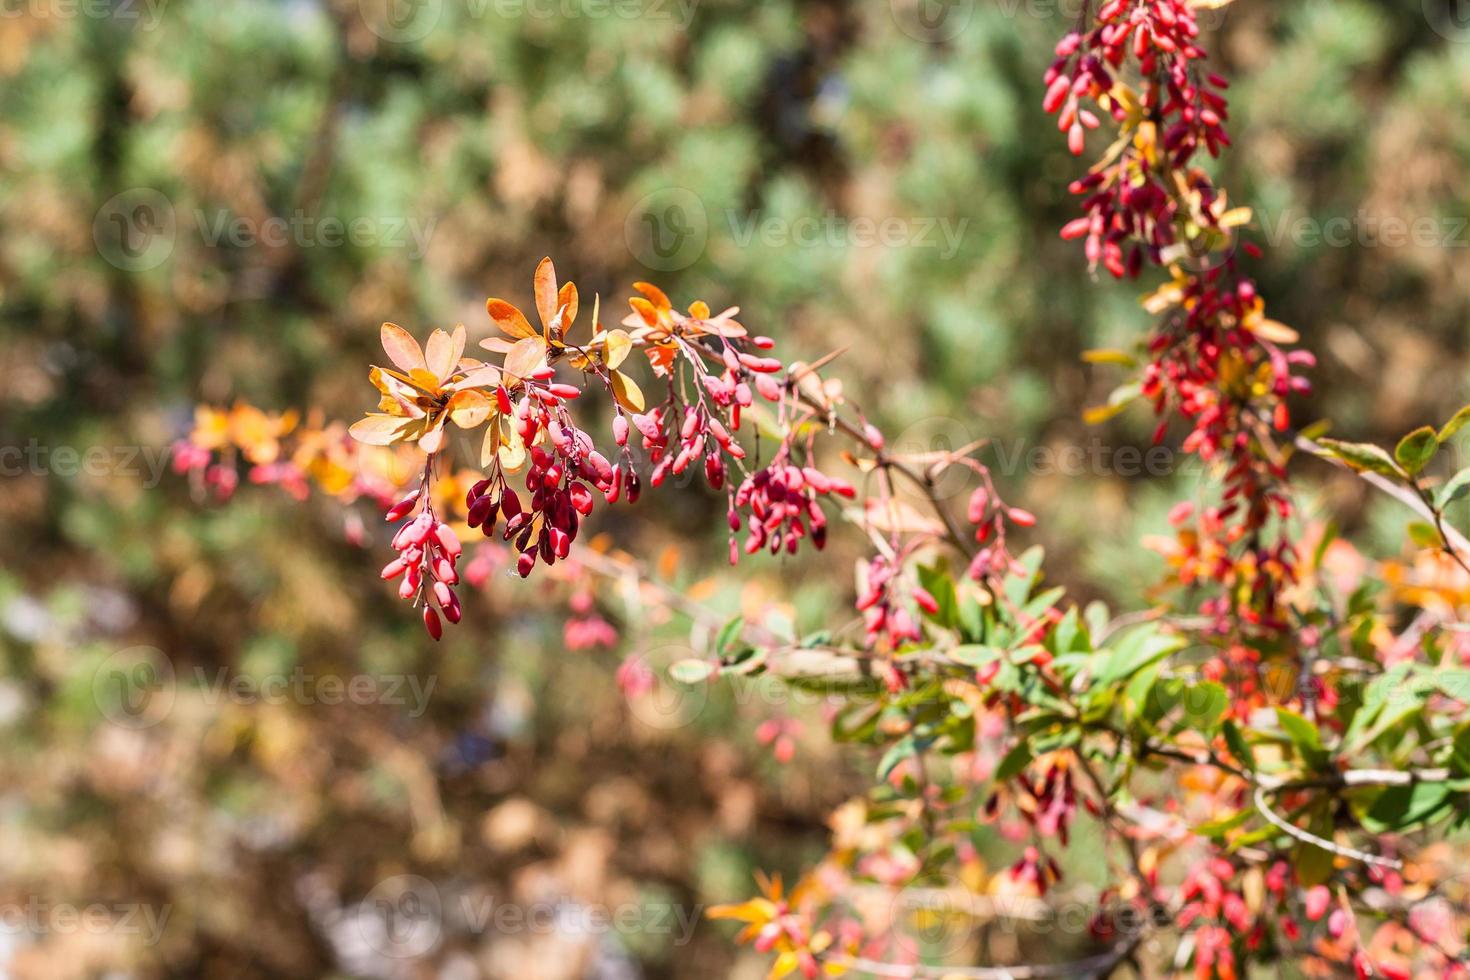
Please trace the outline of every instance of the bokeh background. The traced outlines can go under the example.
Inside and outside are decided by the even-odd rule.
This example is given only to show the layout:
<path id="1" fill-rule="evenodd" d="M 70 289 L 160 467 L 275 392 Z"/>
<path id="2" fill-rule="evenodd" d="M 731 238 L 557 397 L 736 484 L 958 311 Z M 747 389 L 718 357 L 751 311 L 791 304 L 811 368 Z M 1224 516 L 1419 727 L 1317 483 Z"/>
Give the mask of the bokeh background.
<path id="1" fill-rule="evenodd" d="M 468 623 L 434 646 L 374 574 L 387 541 L 373 526 L 357 546 L 339 504 L 246 487 L 220 506 L 168 471 L 168 451 L 200 403 L 308 408 L 349 420 L 372 403 L 365 376 L 382 320 L 489 335 L 486 295 L 528 303 L 531 270 L 542 254 L 620 315 L 631 281 L 658 281 L 676 301 L 734 305 L 789 358 L 847 348 L 833 370 L 900 447 L 954 446 L 990 436 L 983 457 L 1039 520 L 1051 575 L 1081 598 L 1139 607 L 1163 564 L 1138 543 L 1202 477 L 1170 456 L 1141 457 L 1154 423 L 1142 408 L 1091 427 L 1081 417 L 1124 379 L 1115 367 L 1083 364 L 1084 349 L 1131 346 L 1145 326 L 1138 286 L 1096 282 L 1056 230 L 1073 212 L 1065 184 L 1080 171 L 1040 108 L 1040 74 L 1081 0 L 762 0 L 5 0 L 0 5 L 0 859 L 0 977 L 757 978 L 765 965 L 698 910 L 749 895 L 754 868 L 796 871 L 826 851 L 831 811 L 866 785 L 873 761 L 829 747 L 819 704 L 785 702 L 770 689 L 681 689 L 660 677 L 652 695 L 626 699 L 613 676 L 629 655 L 663 664 L 706 642 L 704 628 L 648 608 L 636 616 L 572 585 L 495 577 L 468 602 Z M 1466 402 L 1470 268 L 1470 18 L 1456 0 L 1239 0 L 1201 15 L 1232 88 L 1234 148 L 1219 169 L 1236 202 L 1255 207 L 1259 279 L 1276 318 L 1294 326 L 1322 360 L 1298 420 L 1333 417 L 1339 434 L 1387 440 Z M 805 631 L 847 624 L 853 544 L 824 557 L 722 569 L 721 500 L 687 489 L 602 515 L 597 528 L 707 607 Z M 1327 511 L 1392 552 L 1405 517 L 1304 459 L 1310 516 Z M 615 644 L 567 643 L 568 609 L 608 620 Z M 1034 941 L 1053 955 L 1086 936 L 986 936 L 994 958 Z M 988 868 L 1004 867 L 1008 844 L 979 840 Z M 147 711 L 131 711 L 132 683 L 154 687 Z"/>

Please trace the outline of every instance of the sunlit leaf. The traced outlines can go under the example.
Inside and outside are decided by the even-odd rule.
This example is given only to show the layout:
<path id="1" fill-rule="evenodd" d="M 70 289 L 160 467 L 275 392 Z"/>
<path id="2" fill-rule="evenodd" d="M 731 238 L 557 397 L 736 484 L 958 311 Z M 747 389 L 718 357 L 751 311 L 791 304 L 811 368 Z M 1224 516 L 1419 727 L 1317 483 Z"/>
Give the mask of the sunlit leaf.
<path id="1" fill-rule="evenodd" d="M 494 297 L 487 300 L 487 312 L 500 330 L 509 336 L 518 339 L 540 336 L 539 332 L 533 328 L 520 310 L 512 304 Z M 489 341 L 482 341 L 482 346 L 488 346 Z"/>
<path id="2" fill-rule="evenodd" d="M 544 327 L 548 327 L 555 318 L 557 311 L 557 283 L 555 269 L 550 257 L 544 257 L 538 264 L 534 274 L 534 292 L 537 309 Z"/>
<path id="3" fill-rule="evenodd" d="M 517 342 L 507 356 L 504 365 L 505 373 L 517 379 L 526 379 L 545 364 L 545 347 L 540 337 L 530 337 Z"/>
<path id="4" fill-rule="evenodd" d="M 454 343 L 449 334 L 440 329 L 435 329 L 430 335 L 426 344 L 424 354 L 427 370 L 441 383 L 451 374 L 457 362 Z"/>
<path id="5" fill-rule="evenodd" d="M 1394 458 L 1409 475 L 1416 475 L 1432 460 L 1439 448 L 1439 439 L 1433 427 L 1425 426 L 1415 430 L 1402 438 L 1395 448 Z"/>
<path id="6" fill-rule="evenodd" d="M 391 361 L 401 370 L 410 374 L 417 369 L 424 369 L 426 365 L 423 352 L 416 340 L 403 328 L 390 322 L 386 322 L 382 325 L 380 334 L 382 346 Z"/>
<path id="7" fill-rule="evenodd" d="M 356 422 L 349 428 L 349 434 L 358 441 L 368 445 L 385 446 L 409 439 L 416 426 L 415 420 L 392 415 L 370 414 Z"/>
<path id="8" fill-rule="evenodd" d="M 605 344 L 604 363 L 610 369 L 616 369 L 622 364 L 632 349 L 632 340 L 625 330 L 615 329 L 606 334 Z"/>
<path id="9" fill-rule="evenodd" d="M 615 370 L 610 372 L 613 392 L 616 399 L 626 410 L 642 413 L 645 405 L 643 393 L 637 384 L 624 373 Z"/>
<path id="10" fill-rule="evenodd" d="M 483 392 L 473 389 L 458 391 L 451 399 L 448 405 L 450 417 L 454 424 L 463 429 L 472 429 L 483 423 L 491 414 L 493 402 Z"/>

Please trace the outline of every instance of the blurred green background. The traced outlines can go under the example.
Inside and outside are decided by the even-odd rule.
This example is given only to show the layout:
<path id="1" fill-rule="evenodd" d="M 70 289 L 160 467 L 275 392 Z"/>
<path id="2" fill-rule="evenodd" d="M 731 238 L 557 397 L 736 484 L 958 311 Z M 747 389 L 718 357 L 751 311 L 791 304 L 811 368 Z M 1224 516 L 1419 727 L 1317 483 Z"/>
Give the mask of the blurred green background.
<path id="1" fill-rule="evenodd" d="M 467 623 L 434 647 L 374 575 L 386 541 L 346 542 L 340 506 L 247 488 L 223 507 L 194 498 L 165 455 L 199 402 L 321 409 L 348 420 L 372 403 L 365 377 L 382 319 L 489 334 L 486 295 L 528 304 L 531 268 L 543 254 L 620 318 L 631 281 L 657 281 L 676 301 L 733 305 L 789 359 L 847 348 L 832 372 L 902 449 L 995 440 L 983 454 L 1018 501 L 1038 513 L 1051 576 L 1081 596 L 1137 607 L 1163 564 L 1138 544 L 1176 499 L 1201 492 L 1198 471 L 1126 462 L 1118 450 L 1146 448 L 1154 420 L 1141 408 L 1091 428 L 1080 417 L 1125 378 L 1078 360 L 1088 347 L 1131 347 L 1146 325 L 1137 286 L 1095 281 L 1056 230 L 1074 211 L 1065 185 L 1081 170 L 1040 108 L 1040 75 L 1081 0 L 905 0 L 815 3 L 646 0 L 5 0 L 0 18 L 0 704 L 0 977 L 760 977 L 764 964 L 696 910 L 750 894 L 753 868 L 799 869 L 827 848 L 826 814 L 865 785 L 871 762 L 828 748 L 819 707 L 721 689 L 659 705 L 622 697 L 612 674 L 629 653 L 660 663 L 704 640 L 688 623 L 605 608 L 624 638 L 617 649 L 569 650 L 561 628 L 574 587 L 496 577 L 468 602 Z M 1380 441 L 1448 415 L 1465 400 L 1470 293 L 1470 31 L 1450 1 L 1240 0 L 1202 17 L 1232 89 L 1234 146 L 1218 175 L 1235 202 L 1255 207 L 1260 281 L 1272 311 L 1320 355 L 1317 396 L 1296 412 Z M 768 612 L 802 632 L 847 623 L 853 543 L 820 561 L 757 562 L 722 576 L 722 502 L 706 493 L 666 491 L 601 515 L 597 526 L 721 612 Z M 1394 549 L 1404 514 L 1369 512 L 1360 487 L 1324 482 L 1308 514 L 1329 506 Z M 783 766 L 755 735 L 760 720 L 798 719 L 796 759 Z M 146 715 L 129 712 L 117 676 L 164 686 Z M 589 927 L 585 910 L 631 910 L 630 928 Z M 519 926 L 484 917 L 496 903 L 547 915 Z M 1302 460 L 1300 478 L 1318 484 L 1328 472 Z M 62 914 L 97 907 L 93 929 Z M 361 698 L 331 687 L 367 677 Z"/>

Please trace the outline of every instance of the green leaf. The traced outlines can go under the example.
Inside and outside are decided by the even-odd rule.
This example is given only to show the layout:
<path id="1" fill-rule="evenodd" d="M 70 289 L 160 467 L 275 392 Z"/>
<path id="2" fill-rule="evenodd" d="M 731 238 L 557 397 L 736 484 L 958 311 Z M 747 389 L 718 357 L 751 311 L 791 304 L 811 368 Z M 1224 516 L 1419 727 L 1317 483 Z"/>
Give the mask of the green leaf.
<path id="1" fill-rule="evenodd" d="M 970 644 L 956 647 L 947 652 L 949 657 L 961 663 L 978 669 L 986 667 L 1003 656 L 1003 651 L 993 647 Z"/>
<path id="2" fill-rule="evenodd" d="M 1404 471 L 1411 475 L 1416 475 L 1431 461 L 1437 452 L 1440 444 L 1438 436 L 1432 427 L 1424 426 L 1403 437 L 1395 447 L 1394 456 Z"/>
<path id="3" fill-rule="evenodd" d="M 1019 774 L 1032 761 L 1032 751 L 1028 742 L 1022 741 L 1008 751 L 999 764 L 994 775 L 995 782 L 1004 782 Z"/>
<path id="4" fill-rule="evenodd" d="M 1413 521 L 1408 524 L 1406 529 L 1409 539 L 1417 546 L 1421 548 L 1440 548 L 1442 543 L 1438 532 L 1433 525 L 1423 521 Z"/>
<path id="5" fill-rule="evenodd" d="M 1229 708 L 1229 695 L 1223 685 L 1213 681 L 1205 681 L 1191 685 L 1186 689 L 1183 701 L 1183 722 L 1189 729 L 1206 732 L 1213 731 Z"/>
<path id="6" fill-rule="evenodd" d="M 1470 493 L 1470 466 L 1456 473 L 1438 492 L 1436 498 L 1436 508 L 1440 510 Z"/>
<path id="7" fill-rule="evenodd" d="M 1426 822 L 1450 804 L 1454 795 L 1450 786 L 1442 782 L 1426 782 L 1405 786 L 1388 787 L 1379 794 L 1362 818 L 1363 827 L 1373 833 L 1404 830 Z"/>
<path id="8" fill-rule="evenodd" d="M 1383 448 L 1367 443 L 1354 443 L 1324 438 L 1317 441 L 1317 445 L 1325 456 L 1337 459 L 1356 471 L 1368 471 L 1391 477 L 1402 479 L 1404 475 L 1393 458 Z"/>
<path id="9" fill-rule="evenodd" d="M 1252 815 L 1252 811 L 1249 807 L 1226 817 L 1204 823 L 1194 828 L 1195 833 L 1207 837 L 1222 839 L 1228 831 L 1238 828 L 1248 821 Z"/>
<path id="10" fill-rule="evenodd" d="M 926 566 L 920 565 L 917 570 L 921 586 L 935 598 L 939 610 L 932 615 L 925 613 L 924 615 L 946 628 L 956 627 L 958 620 L 958 613 L 956 589 L 953 580 L 945 569 L 937 566 Z"/>
<path id="11" fill-rule="evenodd" d="M 905 736 L 887 750 L 880 761 L 877 771 L 877 780 L 882 781 L 886 780 L 896 767 L 905 760 L 917 754 L 918 747 L 915 737 L 911 734 Z"/>
<path id="12" fill-rule="evenodd" d="M 1447 441 L 1452 437 L 1464 426 L 1470 422 L 1470 404 L 1459 410 L 1439 431 L 1437 435 L 1438 440 L 1442 443 Z"/>
<path id="13" fill-rule="evenodd" d="M 669 675 L 672 679 L 680 683 L 693 685 L 706 680 L 714 671 L 715 667 L 710 661 L 690 658 L 678 661 L 670 666 Z"/>
<path id="14" fill-rule="evenodd" d="M 715 654 L 723 658 L 732 645 L 740 636 L 745 624 L 744 616 L 737 616 L 724 625 L 717 636 L 715 644 Z"/>
<path id="15" fill-rule="evenodd" d="M 1239 727 L 1233 720 L 1228 719 L 1223 723 L 1222 730 L 1226 743 L 1231 752 L 1248 771 L 1254 771 L 1256 767 L 1253 751 Z"/>
<path id="16" fill-rule="evenodd" d="M 1151 627 L 1142 627 L 1129 632 L 1110 653 L 1100 655 L 1103 659 L 1094 675 L 1094 683 L 1108 684 L 1131 676 L 1138 671 L 1187 645 L 1185 638 L 1179 635 L 1158 633 Z"/>
<path id="17" fill-rule="evenodd" d="M 1276 712 L 1279 723 L 1283 731 L 1296 748 L 1306 763 L 1313 768 L 1320 768 L 1327 762 L 1328 755 L 1322 743 L 1317 727 L 1301 715 L 1286 708 L 1277 708 Z"/>

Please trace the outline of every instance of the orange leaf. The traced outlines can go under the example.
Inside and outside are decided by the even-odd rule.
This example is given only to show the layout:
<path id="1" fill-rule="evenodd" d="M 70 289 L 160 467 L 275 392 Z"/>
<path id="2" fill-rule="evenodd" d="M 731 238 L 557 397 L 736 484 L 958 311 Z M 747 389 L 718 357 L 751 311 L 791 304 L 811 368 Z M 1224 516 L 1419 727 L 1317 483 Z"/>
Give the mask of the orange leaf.
<path id="1" fill-rule="evenodd" d="M 512 337 L 521 338 L 538 336 L 538 332 L 531 326 L 521 311 L 512 304 L 494 297 L 487 299 L 487 311 L 500 330 Z M 482 346 L 488 345 L 489 341 L 482 341 Z"/>
<path id="2" fill-rule="evenodd" d="M 632 297 L 629 301 L 631 306 L 648 326 L 656 326 L 658 322 L 658 312 L 654 305 L 647 300 L 640 297 Z"/>
<path id="3" fill-rule="evenodd" d="M 565 308 L 561 325 L 564 333 L 569 330 L 571 325 L 575 320 L 578 310 L 578 292 L 574 283 L 568 281 L 560 289 L 557 299 L 559 310 Z"/>
<path id="4" fill-rule="evenodd" d="M 635 282 L 632 287 L 643 295 L 652 306 L 660 310 L 666 310 L 671 309 L 671 304 L 665 293 L 655 285 L 644 282 Z"/>
<path id="5" fill-rule="evenodd" d="M 545 347 L 540 337 L 530 337 L 517 342 L 507 356 L 504 365 L 505 373 L 517 379 L 526 379 L 545 362 Z"/>
<path id="6" fill-rule="evenodd" d="M 557 314 L 557 285 L 555 269 L 551 259 L 545 256 L 537 266 L 534 276 L 534 292 L 538 312 L 544 327 L 548 327 Z"/>
<path id="7" fill-rule="evenodd" d="M 381 328 L 381 342 L 390 360 L 405 373 L 410 373 L 415 369 L 421 369 L 426 366 L 424 355 L 417 341 L 405 330 L 396 324 L 385 322 Z"/>

